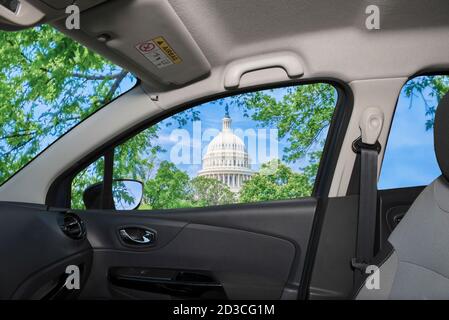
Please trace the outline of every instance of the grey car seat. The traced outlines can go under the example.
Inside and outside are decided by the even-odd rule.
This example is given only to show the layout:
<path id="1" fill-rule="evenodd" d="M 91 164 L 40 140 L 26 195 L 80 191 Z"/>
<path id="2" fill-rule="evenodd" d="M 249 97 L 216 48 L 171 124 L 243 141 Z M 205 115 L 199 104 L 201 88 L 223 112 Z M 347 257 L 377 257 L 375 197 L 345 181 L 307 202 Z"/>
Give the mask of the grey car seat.
<path id="1" fill-rule="evenodd" d="M 410 208 L 406 215 L 392 233 L 388 240 L 392 247 L 391 252 L 379 267 L 379 276 L 380 284 L 379 289 L 368 289 L 366 285 L 362 286 L 356 297 L 358 299 L 449 299 L 449 92 L 440 102 L 436 112 L 434 126 L 434 146 L 436 156 L 442 175 L 425 188 Z"/>

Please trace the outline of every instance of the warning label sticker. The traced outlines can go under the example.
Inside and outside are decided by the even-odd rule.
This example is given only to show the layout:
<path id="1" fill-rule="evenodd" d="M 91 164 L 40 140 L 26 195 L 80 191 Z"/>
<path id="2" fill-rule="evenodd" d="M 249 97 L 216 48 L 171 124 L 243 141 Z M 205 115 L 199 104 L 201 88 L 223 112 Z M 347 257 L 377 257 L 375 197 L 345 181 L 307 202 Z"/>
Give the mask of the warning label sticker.
<path id="1" fill-rule="evenodd" d="M 182 62 L 182 60 L 163 37 L 159 37 L 140 43 L 136 45 L 136 49 L 151 62 L 158 68 L 163 68 L 174 64 L 178 64 Z"/>

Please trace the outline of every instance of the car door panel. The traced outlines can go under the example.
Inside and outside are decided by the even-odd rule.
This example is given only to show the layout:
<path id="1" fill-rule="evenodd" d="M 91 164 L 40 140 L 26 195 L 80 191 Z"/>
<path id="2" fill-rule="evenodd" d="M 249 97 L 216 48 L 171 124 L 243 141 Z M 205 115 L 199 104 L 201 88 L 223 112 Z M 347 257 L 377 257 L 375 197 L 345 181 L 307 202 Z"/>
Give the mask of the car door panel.
<path id="1" fill-rule="evenodd" d="M 358 195 L 352 195 L 350 196 L 329 198 L 327 207 L 324 213 L 323 223 L 321 228 L 319 241 L 314 264 L 313 274 L 311 280 L 310 294 L 309 299 L 315 300 L 336 299 L 351 299 L 353 291 L 353 281 L 354 271 L 351 267 L 350 260 L 355 257 L 356 245 L 356 240 L 358 217 Z"/>
<path id="2" fill-rule="evenodd" d="M 91 247 L 87 239 L 73 239 L 67 236 L 61 229 L 61 219 L 66 213 L 62 211 L 49 211 L 46 206 L 21 203 L 0 202 L 1 221 L 0 226 L 0 232 L 3 240 L 0 244 L 0 256 L 5 257 L 0 265 L 0 299 L 36 299 L 56 297 L 52 294 L 57 292 L 59 297 L 65 296 L 70 293 L 61 290 L 64 283 L 66 267 L 70 265 L 77 265 L 80 270 L 81 281 L 82 286 L 89 272 L 92 256 Z"/>
<path id="3" fill-rule="evenodd" d="M 62 298 L 70 296 L 64 288 L 66 267 L 73 264 L 81 267 L 81 299 L 157 299 L 200 298 L 263 299 L 295 298 L 298 288 L 316 208 L 316 200 L 312 198 L 305 199 L 201 208 L 178 209 L 174 210 L 121 212 L 117 211 L 71 211 L 39 205 L 12 203 L 1 203 L 2 218 L 1 231 L 10 241 L 1 247 L 2 255 L 15 258 L 2 263 L 1 298 Z M 120 240 L 120 228 L 129 226 L 150 228 L 156 232 L 155 242 L 149 246 L 130 246 Z M 67 214 L 79 216 L 85 227 L 87 239 L 75 240 L 68 237 L 61 229 L 61 217 Z M 144 273 L 146 284 L 141 284 L 142 277 L 138 277 L 139 284 L 126 278 L 132 270 Z M 153 275 L 162 273 L 174 275 L 168 284 Z M 77 289 L 69 294 L 79 295 Z M 113 272 L 121 267 L 122 273 Z M 11 254 L 15 250 L 21 254 Z"/>
<path id="4" fill-rule="evenodd" d="M 88 238 L 93 247 L 94 255 L 92 270 L 81 297 L 87 299 L 110 298 L 205 298 L 218 297 L 208 292 L 203 295 L 177 294 L 176 289 L 185 284 L 182 280 L 180 284 L 176 275 L 187 273 L 191 277 L 200 277 L 203 281 L 206 274 L 210 280 L 208 286 L 222 286 L 226 299 L 281 299 L 286 287 L 298 288 L 298 283 L 300 278 L 316 205 L 316 200 L 312 198 L 305 199 L 263 203 L 213 207 L 156 211 L 119 212 L 115 211 L 91 211 L 77 212 L 85 222 L 88 232 Z M 119 231 L 122 226 L 141 226 L 155 231 L 156 239 L 153 245 L 145 247 L 125 245 L 120 239 Z M 121 285 L 111 275 L 111 271 L 118 267 L 130 272 L 138 270 L 147 276 L 139 278 L 133 282 L 126 278 Z M 175 289 L 161 293 L 161 283 L 151 273 L 155 271 L 167 274 L 173 271 L 173 276 L 166 285 Z M 191 284 L 188 291 L 194 286 L 200 286 L 199 282 Z M 165 276 L 161 282 L 168 281 Z M 220 291 L 215 288 L 212 293 Z"/>

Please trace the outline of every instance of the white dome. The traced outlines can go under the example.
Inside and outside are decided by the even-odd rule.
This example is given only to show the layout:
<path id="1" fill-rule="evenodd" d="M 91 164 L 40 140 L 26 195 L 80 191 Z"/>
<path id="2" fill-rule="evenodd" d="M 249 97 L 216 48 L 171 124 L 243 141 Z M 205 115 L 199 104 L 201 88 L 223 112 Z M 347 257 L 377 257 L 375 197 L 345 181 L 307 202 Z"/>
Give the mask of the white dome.
<path id="1" fill-rule="evenodd" d="M 223 120 L 223 130 L 209 143 L 202 165 L 203 167 L 197 175 L 217 179 L 228 185 L 233 192 L 238 192 L 245 181 L 249 180 L 252 174 L 250 160 L 244 142 L 231 131 L 231 120 L 227 113 Z"/>
<path id="2" fill-rule="evenodd" d="M 209 143 L 206 154 L 212 153 L 213 151 L 224 150 L 233 150 L 246 151 L 245 148 L 244 142 L 230 130 L 221 131 L 210 143 Z"/>

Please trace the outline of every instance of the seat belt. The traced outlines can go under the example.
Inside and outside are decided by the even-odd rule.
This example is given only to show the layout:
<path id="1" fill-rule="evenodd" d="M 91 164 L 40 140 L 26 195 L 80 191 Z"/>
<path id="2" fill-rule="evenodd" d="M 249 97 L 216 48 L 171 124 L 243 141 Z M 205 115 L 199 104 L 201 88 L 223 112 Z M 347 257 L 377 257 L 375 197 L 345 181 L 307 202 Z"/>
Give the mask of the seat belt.
<path id="1" fill-rule="evenodd" d="M 354 284 L 357 285 L 365 275 L 366 268 L 370 265 L 374 256 L 375 232 L 377 209 L 377 171 L 378 155 L 380 151 L 380 145 L 378 140 L 383 124 L 383 114 L 381 109 L 371 107 L 364 110 L 360 120 L 359 125 L 361 132 L 361 137 L 354 142 L 353 149 L 360 154 L 360 179 L 357 234 L 356 251 L 356 257 L 351 260 L 351 265 L 357 272 L 355 273 Z"/>

